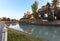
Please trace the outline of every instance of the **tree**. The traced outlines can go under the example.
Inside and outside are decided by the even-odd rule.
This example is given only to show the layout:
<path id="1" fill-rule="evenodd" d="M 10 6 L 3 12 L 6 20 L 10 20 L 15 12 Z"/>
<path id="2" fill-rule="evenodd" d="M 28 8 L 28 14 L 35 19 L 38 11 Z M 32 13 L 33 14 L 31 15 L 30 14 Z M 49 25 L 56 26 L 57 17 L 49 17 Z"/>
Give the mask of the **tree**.
<path id="1" fill-rule="evenodd" d="M 10 18 L 5 19 L 8 21 L 10 21 Z"/>
<path id="2" fill-rule="evenodd" d="M 44 11 L 42 10 L 40 11 L 41 15 L 41 18 L 44 18 Z"/>
<path id="3" fill-rule="evenodd" d="M 59 21 L 60 19 L 60 8 L 57 12 L 56 16 Z"/>
<path id="4" fill-rule="evenodd" d="M 54 3 L 52 3 L 55 11 L 57 8 L 57 0 L 53 0 L 52 2 Z"/>
<path id="5" fill-rule="evenodd" d="M 50 11 L 50 3 L 47 3 L 46 6 L 46 11 Z"/>
<path id="6" fill-rule="evenodd" d="M 57 16 L 57 0 L 53 0 L 52 2 L 54 3 L 52 3 L 54 11 L 54 16 Z"/>
<path id="7" fill-rule="evenodd" d="M 46 8 L 46 10 L 48 14 L 48 21 L 53 21 L 54 19 L 50 6 L 50 3 L 47 3 Z"/>
<path id="8" fill-rule="evenodd" d="M 42 6 L 42 8 L 38 9 L 38 15 L 40 15 L 40 18 L 46 19 L 45 18 L 44 16 L 46 15 L 44 15 L 46 11 L 45 10 L 45 6 Z"/>
<path id="9" fill-rule="evenodd" d="M 6 21 L 6 17 L 4 17 L 3 16 L 2 21 Z"/>
<path id="10" fill-rule="evenodd" d="M 38 4 L 36 0 L 31 7 L 32 7 L 32 10 L 34 18 L 35 18 L 39 17 L 37 15 Z"/>

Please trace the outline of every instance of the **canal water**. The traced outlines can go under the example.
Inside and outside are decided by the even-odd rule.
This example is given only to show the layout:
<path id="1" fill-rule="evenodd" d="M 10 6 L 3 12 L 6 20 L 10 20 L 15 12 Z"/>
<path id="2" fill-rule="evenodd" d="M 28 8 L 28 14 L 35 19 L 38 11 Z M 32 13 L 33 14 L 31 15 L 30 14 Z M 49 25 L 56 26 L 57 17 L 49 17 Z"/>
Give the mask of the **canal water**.
<path id="1" fill-rule="evenodd" d="M 22 25 L 16 24 L 18 25 L 10 25 L 10 28 L 12 28 L 23 32 L 28 33 L 34 36 L 41 38 L 45 41 L 60 41 L 60 27 L 49 26 L 45 26 L 33 25 Z"/>

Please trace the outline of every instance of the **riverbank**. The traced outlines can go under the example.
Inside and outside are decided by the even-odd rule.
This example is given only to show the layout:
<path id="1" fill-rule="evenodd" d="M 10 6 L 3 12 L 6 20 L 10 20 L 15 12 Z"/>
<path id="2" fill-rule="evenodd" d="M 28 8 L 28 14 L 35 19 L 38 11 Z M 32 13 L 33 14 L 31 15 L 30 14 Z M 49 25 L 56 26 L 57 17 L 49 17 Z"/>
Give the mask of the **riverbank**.
<path id="1" fill-rule="evenodd" d="M 40 39 L 35 37 L 25 33 L 20 32 L 16 30 L 10 29 L 9 27 L 8 32 L 8 41 L 43 41 Z"/>
<path id="2" fill-rule="evenodd" d="M 60 21 L 58 20 L 51 21 L 40 19 L 36 19 L 38 20 L 34 19 L 30 20 L 31 19 L 21 19 L 19 22 L 19 24 L 27 24 L 34 25 L 38 25 L 49 26 L 60 26 Z"/>

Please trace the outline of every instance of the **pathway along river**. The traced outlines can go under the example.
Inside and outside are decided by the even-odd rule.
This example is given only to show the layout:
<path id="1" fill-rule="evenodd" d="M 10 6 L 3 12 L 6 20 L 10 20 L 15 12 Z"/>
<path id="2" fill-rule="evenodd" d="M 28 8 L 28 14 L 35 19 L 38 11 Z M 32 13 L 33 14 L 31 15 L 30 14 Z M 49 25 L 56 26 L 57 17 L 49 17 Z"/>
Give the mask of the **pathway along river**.
<path id="1" fill-rule="evenodd" d="M 55 27 L 49 26 L 45 26 L 33 25 L 22 25 L 16 24 L 18 25 L 10 25 L 10 29 L 11 28 L 24 32 L 28 33 L 37 37 L 44 39 L 44 41 L 47 41 L 45 40 L 50 41 L 60 41 L 60 27 Z"/>

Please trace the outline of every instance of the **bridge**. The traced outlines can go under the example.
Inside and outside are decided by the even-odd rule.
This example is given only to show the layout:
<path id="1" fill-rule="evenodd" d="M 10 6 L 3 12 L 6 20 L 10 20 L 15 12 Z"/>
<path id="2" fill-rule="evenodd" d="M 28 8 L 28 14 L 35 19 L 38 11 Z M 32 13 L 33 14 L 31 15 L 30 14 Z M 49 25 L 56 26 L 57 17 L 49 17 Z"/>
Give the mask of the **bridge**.
<path id="1" fill-rule="evenodd" d="M 0 22 L 0 41 L 7 41 L 7 30 L 6 26 L 4 22 Z"/>

